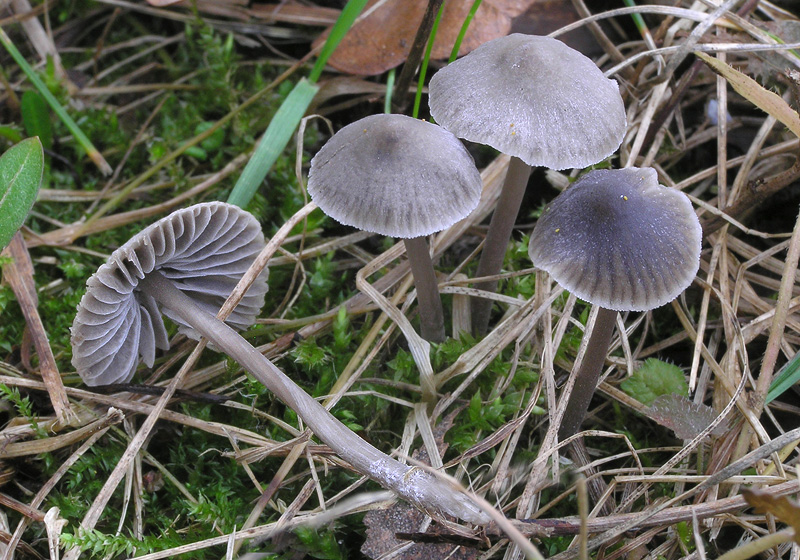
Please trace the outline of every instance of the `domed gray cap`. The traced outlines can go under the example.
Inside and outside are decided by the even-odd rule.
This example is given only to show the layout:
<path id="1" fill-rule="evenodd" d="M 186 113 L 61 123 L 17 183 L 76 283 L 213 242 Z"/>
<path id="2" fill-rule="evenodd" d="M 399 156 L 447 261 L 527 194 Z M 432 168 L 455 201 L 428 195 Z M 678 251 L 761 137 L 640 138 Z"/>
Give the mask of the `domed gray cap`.
<path id="1" fill-rule="evenodd" d="M 548 272 L 560 284 L 581 299 L 611 310 L 626 311 L 641 311 L 656 308 L 674 299 L 691 284 L 699 268 L 702 232 L 698 219 L 688 198 L 682 192 L 658 185 L 656 171 L 651 168 L 630 168 L 617 170 L 598 170 L 590 172 L 555 198 L 545 210 L 532 233 L 529 245 L 529 254 L 535 266 Z"/>
<path id="2" fill-rule="evenodd" d="M 472 158 L 457 137 L 438 126 L 403 115 L 380 114 L 366 117 L 341 129 L 321 149 L 311 161 L 307 188 L 312 198 L 326 214 L 343 224 L 392 237 L 411 238 L 423 236 L 443 230 L 467 216 L 478 204 L 482 188 L 481 178 Z"/>
<path id="3" fill-rule="evenodd" d="M 87 290 L 81 301 L 71 330 L 73 353 L 72 363 L 87 385 L 92 386 L 129 382 L 140 360 L 152 368 L 156 348 L 167 350 L 169 346 L 167 334 L 155 300 L 137 288 L 140 280 L 156 269 L 211 314 L 216 313 L 265 244 L 260 224 L 253 216 L 238 207 L 220 202 L 209 202 L 179 210 L 146 228 L 114 252 L 109 259 L 87 282 Z M 265 273 L 258 278 L 226 321 L 232 328 L 243 329 L 253 324 L 264 302 L 267 286 Z M 197 339 L 200 335 L 165 308 L 164 313 L 179 325 L 179 331 Z"/>
<path id="4" fill-rule="evenodd" d="M 626 127 L 625 109 L 616 81 L 605 78 L 593 61 L 554 38 L 516 34 L 512 34 L 486 43 L 469 54 L 438 71 L 429 82 L 429 101 L 431 114 L 440 125 L 462 138 L 491 146 L 504 153 L 518 158 L 532 166 L 545 166 L 553 169 L 582 168 L 601 161 L 616 151 L 622 140 Z"/>

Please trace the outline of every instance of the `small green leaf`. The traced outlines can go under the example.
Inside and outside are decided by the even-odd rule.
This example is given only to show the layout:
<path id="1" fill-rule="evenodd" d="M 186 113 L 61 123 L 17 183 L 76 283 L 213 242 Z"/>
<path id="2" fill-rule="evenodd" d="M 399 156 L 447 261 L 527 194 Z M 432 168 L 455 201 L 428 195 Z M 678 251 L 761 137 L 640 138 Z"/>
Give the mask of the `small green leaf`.
<path id="1" fill-rule="evenodd" d="M 781 395 L 791 387 L 800 381 L 800 353 L 797 353 L 785 364 L 774 378 L 770 386 L 766 399 L 766 403 L 769 403 Z"/>
<path id="2" fill-rule="evenodd" d="M 38 136 L 44 148 L 48 149 L 52 148 L 53 142 L 53 134 L 50 111 L 46 102 L 40 94 L 33 90 L 28 90 L 22 95 L 21 102 L 21 110 L 22 118 L 26 133 L 31 137 Z"/>
<path id="3" fill-rule="evenodd" d="M 658 397 L 662 395 L 674 394 L 688 397 L 688 385 L 681 369 L 674 365 L 654 358 L 650 358 L 644 362 L 641 368 L 637 369 L 631 377 L 623 381 L 620 386 L 625 393 L 643 403 L 649 405 Z"/>
<path id="4" fill-rule="evenodd" d="M 5 152 L 0 159 L 0 249 L 5 247 L 22 224 L 35 201 L 42 178 L 44 165 L 44 159 L 42 146 L 38 138 L 31 138 L 22 141 Z"/>

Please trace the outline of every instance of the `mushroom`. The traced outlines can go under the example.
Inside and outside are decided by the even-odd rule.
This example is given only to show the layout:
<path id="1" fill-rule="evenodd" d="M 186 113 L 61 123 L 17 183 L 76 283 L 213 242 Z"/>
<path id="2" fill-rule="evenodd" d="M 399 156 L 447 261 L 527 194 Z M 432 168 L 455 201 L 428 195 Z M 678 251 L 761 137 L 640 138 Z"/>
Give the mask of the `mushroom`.
<path id="1" fill-rule="evenodd" d="M 177 211 L 142 231 L 113 253 L 108 261 L 89 280 L 72 328 L 73 364 L 87 385 L 99 385 L 130 380 L 140 360 L 152 366 L 156 348 L 168 349 L 168 341 L 159 310 L 179 324 L 179 329 L 194 337 L 202 336 L 232 358 L 290 407 L 316 435 L 356 470 L 422 508 L 447 513 L 471 522 L 484 522 L 487 516 L 464 495 L 425 471 L 412 468 L 388 456 L 357 436 L 253 347 L 230 326 L 241 328 L 253 323 L 263 304 L 267 277 L 260 276 L 225 323 L 216 318 L 215 314 L 265 244 L 259 223 L 252 215 L 235 206 L 219 202 L 210 202 Z"/>
<path id="2" fill-rule="evenodd" d="M 418 294 L 421 336 L 428 341 L 441 342 L 445 337 L 442 305 L 428 246 L 424 237 L 447 228 L 467 216 L 478 204 L 482 187 L 481 178 L 472 158 L 455 136 L 438 126 L 403 115 L 378 114 L 366 117 L 342 128 L 324 145 L 311 161 L 307 187 L 312 198 L 325 213 L 341 223 L 388 236 L 403 238 Z"/>
<path id="3" fill-rule="evenodd" d="M 491 146 L 511 157 L 508 173 L 489 227 L 476 274 L 479 278 L 500 273 L 505 253 L 531 171 L 531 166 L 545 166 L 553 169 L 582 168 L 604 160 L 619 147 L 626 128 L 625 110 L 616 81 L 606 78 L 593 61 L 558 40 L 548 37 L 512 34 L 486 43 L 467 55 L 437 72 L 429 83 L 429 102 L 431 114 L 440 125 L 462 138 Z M 484 333 L 488 325 L 492 300 L 483 299 L 473 302 L 473 330 L 478 334 Z M 476 283 L 477 288 L 492 292 L 496 291 L 497 281 Z"/>
<path id="4" fill-rule="evenodd" d="M 618 311 L 647 311 L 665 304 L 674 299 L 691 284 L 698 270 L 703 230 L 688 198 L 679 191 L 658 185 L 657 172 L 651 168 L 628 168 L 617 170 L 598 170 L 590 172 L 559 195 L 546 208 L 530 237 L 529 256 L 537 268 L 547 271 L 558 283 L 578 297 L 600 307 L 579 370 L 573 373 L 575 381 L 559 430 L 559 438 L 564 439 L 578 432 L 597 384 L 612 335 Z"/>

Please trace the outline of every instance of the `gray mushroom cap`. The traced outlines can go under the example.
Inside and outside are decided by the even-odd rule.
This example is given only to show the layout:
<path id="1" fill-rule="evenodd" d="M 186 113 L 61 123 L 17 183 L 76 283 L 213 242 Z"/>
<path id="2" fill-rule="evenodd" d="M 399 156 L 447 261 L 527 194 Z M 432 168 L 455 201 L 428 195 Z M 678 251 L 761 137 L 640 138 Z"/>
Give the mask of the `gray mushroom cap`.
<path id="1" fill-rule="evenodd" d="M 429 101 L 431 114 L 439 124 L 461 138 L 489 145 L 506 154 L 517 157 L 529 165 L 560 169 L 585 167 L 601 161 L 616 151 L 622 140 L 626 126 L 625 108 L 616 81 L 606 78 L 592 60 L 554 38 L 517 34 L 513 34 L 485 43 L 469 54 L 438 71 L 429 82 Z"/>
<path id="2" fill-rule="evenodd" d="M 555 198 L 545 210 L 532 233 L 529 245 L 529 255 L 535 266 L 548 272 L 560 284 L 581 299 L 611 310 L 624 311 L 641 311 L 656 308 L 674 299 L 691 284 L 698 270 L 703 230 L 688 198 L 679 191 L 658 185 L 657 172 L 650 168 L 628 168 L 617 170 L 598 170 L 590 172 Z"/>
<path id="3" fill-rule="evenodd" d="M 467 216 L 478 205 L 482 187 L 481 177 L 471 156 L 456 137 L 439 126 L 403 115 L 378 114 L 364 118 L 342 128 L 324 145 L 311 161 L 307 187 L 312 198 L 326 214 L 343 224 L 353 226 L 363 230 L 399 238 L 411 238 L 423 236 L 445 229 Z"/>
<path id="4" fill-rule="evenodd" d="M 252 215 L 238 207 L 220 202 L 209 202 L 176 211 L 140 232 L 113 253 L 109 259 L 87 282 L 87 290 L 80 303 L 71 331 L 73 354 L 72 363 L 87 385 L 92 386 L 129 382 L 140 360 L 152 368 L 156 349 L 169 349 L 167 333 L 155 299 L 137 288 L 140 280 L 156 269 L 211 314 L 216 313 L 265 244 L 260 224 Z M 258 278 L 226 321 L 232 328 L 243 329 L 253 324 L 263 304 L 267 288 L 266 272 Z M 197 339 L 200 335 L 166 308 L 162 312 L 179 325 L 179 331 Z"/>

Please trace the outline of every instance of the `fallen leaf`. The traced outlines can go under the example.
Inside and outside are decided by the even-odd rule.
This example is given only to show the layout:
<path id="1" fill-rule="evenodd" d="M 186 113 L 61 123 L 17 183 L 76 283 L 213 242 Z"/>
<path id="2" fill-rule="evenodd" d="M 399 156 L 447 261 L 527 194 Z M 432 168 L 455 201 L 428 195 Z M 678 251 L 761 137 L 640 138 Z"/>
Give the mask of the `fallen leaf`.
<path id="1" fill-rule="evenodd" d="M 342 72 L 358 75 L 377 75 L 402 63 L 406 58 L 427 5 L 427 0 L 387 0 L 371 11 L 377 0 L 371 0 L 363 12 L 368 15 L 354 25 L 339 45 L 327 63 Z M 538 0 L 484 0 L 471 23 L 461 45 L 459 55 L 466 54 L 481 44 L 509 33 L 514 18 L 520 15 Z M 447 0 L 431 55 L 433 59 L 447 59 L 474 0 Z M 313 43 L 315 47 L 326 40 L 326 32 Z"/>
<path id="2" fill-rule="evenodd" d="M 360 550 L 366 556 L 376 559 L 381 557 L 404 546 L 403 551 L 391 556 L 399 560 L 429 560 L 443 558 L 458 560 L 471 560 L 478 557 L 481 551 L 476 548 L 469 548 L 448 543 L 437 544 L 413 542 L 397 538 L 398 533 L 417 534 L 426 515 L 414 507 L 405 503 L 398 503 L 383 510 L 375 510 L 368 512 L 365 516 L 364 521 L 366 528 L 367 539 Z"/>
<path id="3" fill-rule="evenodd" d="M 716 419 L 717 415 L 713 408 L 701 403 L 695 403 L 684 396 L 673 394 L 659 396 L 654 400 L 648 411 L 650 417 L 660 424 L 673 430 L 679 439 L 692 439 L 705 429 Z M 727 422 L 723 421 L 710 433 L 719 436 L 723 435 L 727 428 Z"/>
<path id="4" fill-rule="evenodd" d="M 754 508 L 757 513 L 769 513 L 773 515 L 780 521 L 788 525 L 794 530 L 793 540 L 800 545 L 800 505 L 784 496 L 775 496 L 766 491 L 755 489 L 743 489 L 741 493 L 747 503 Z"/>

